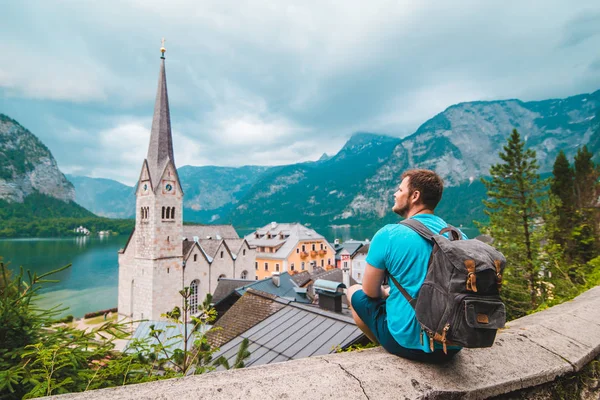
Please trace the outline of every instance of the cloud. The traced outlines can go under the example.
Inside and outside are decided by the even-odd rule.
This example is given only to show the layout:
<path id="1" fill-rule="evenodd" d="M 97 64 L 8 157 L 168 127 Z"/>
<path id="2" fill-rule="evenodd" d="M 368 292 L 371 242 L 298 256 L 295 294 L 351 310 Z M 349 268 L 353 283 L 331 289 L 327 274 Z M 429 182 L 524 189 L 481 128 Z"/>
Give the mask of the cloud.
<path id="1" fill-rule="evenodd" d="M 136 180 L 146 149 L 156 91 L 160 37 L 166 37 L 167 75 L 177 164 L 205 165 L 282 164 L 318 158 L 323 152 L 334 153 L 354 131 L 370 131 L 405 137 L 428 119 L 456 102 L 510 98 L 529 100 L 560 97 L 597 90 L 600 86 L 597 50 L 600 43 L 600 6 L 597 1 L 562 2 L 557 0 L 501 3 L 466 0 L 455 2 L 373 0 L 367 8 L 361 1 L 306 0 L 302 2 L 257 0 L 252 2 L 173 0 L 125 0 L 109 3 L 68 0 L 30 1 L 4 3 L 0 21 L 3 49 L 10 62 L 0 63 L 0 111 L 16 117 L 42 138 L 65 169 L 127 181 Z"/>

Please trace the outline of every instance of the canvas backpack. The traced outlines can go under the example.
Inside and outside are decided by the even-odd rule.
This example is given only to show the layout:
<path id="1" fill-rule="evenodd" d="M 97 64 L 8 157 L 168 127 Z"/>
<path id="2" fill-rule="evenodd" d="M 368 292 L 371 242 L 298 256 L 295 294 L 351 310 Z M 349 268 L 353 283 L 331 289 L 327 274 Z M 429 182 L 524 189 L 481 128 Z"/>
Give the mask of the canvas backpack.
<path id="1" fill-rule="evenodd" d="M 446 353 L 448 345 L 457 345 L 469 348 L 489 347 L 493 345 L 497 329 L 504 327 L 506 320 L 505 307 L 499 296 L 502 283 L 502 276 L 506 262 L 505 257 L 498 251 L 484 242 L 475 239 L 465 240 L 457 229 L 450 226 L 435 234 L 420 222 L 414 219 L 406 219 L 400 223 L 410 228 L 433 245 L 427 269 L 426 278 L 416 298 L 412 298 L 391 274 L 391 279 L 406 299 L 415 310 L 416 317 L 421 326 L 421 343 L 426 334 L 430 348 L 433 352 L 435 342 L 441 343 Z M 445 232 L 449 232 L 449 239 L 443 236 Z"/>

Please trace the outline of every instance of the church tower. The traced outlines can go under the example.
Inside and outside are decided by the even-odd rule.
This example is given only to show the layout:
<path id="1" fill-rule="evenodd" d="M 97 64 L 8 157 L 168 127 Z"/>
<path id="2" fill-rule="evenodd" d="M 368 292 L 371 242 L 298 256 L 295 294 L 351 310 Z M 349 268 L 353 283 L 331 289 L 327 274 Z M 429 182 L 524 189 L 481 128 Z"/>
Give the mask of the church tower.
<path id="1" fill-rule="evenodd" d="M 183 195 L 174 160 L 170 115 L 165 68 L 164 46 L 162 52 L 156 100 L 147 157 L 143 163 L 136 194 L 136 233 L 136 258 L 158 260 L 176 257 L 182 258 L 182 217 Z"/>
<path id="2" fill-rule="evenodd" d="M 143 162 L 136 192 L 136 218 L 135 229 L 124 253 L 119 254 L 119 313 L 135 320 L 147 319 L 152 320 L 159 320 L 163 314 L 182 304 L 182 299 L 178 292 L 182 289 L 183 269 L 182 239 L 183 235 L 183 194 L 176 168 L 174 158 L 165 66 L 165 50 L 163 41 L 157 92 L 147 157 Z"/>

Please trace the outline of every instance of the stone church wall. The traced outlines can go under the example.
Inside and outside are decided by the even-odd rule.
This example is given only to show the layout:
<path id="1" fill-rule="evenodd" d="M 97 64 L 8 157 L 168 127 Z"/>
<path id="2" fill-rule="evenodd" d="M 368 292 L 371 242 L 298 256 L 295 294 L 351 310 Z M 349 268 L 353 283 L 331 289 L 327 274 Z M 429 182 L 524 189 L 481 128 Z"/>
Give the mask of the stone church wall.
<path id="1" fill-rule="evenodd" d="M 232 257 L 224 245 L 222 244 L 217 251 L 212 262 L 210 272 L 210 283 L 209 292 L 214 293 L 218 283 L 219 276 L 223 275 L 227 278 L 234 278 L 234 263 Z"/>
<path id="2" fill-rule="evenodd" d="M 242 279 L 242 272 L 247 271 L 246 279 L 254 279 L 256 274 L 255 267 L 255 263 L 256 253 L 255 249 L 250 249 L 245 242 L 238 253 L 235 262 L 235 274 L 234 278 L 238 279 Z M 245 249 L 245 255 L 243 254 Z"/>
<path id="3" fill-rule="evenodd" d="M 209 272 L 210 267 L 208 262 L 203 255 L 200 249 L 195 246 L 186 262 L 185 274 L 184 279 L 185 286 L 190 286 L 192 281 L 196 279 L 200 281 L 199 288 L 198 298 L 201 303 L 209 292 Z M 195 256 L 196 261 L 193 260 Z"/>

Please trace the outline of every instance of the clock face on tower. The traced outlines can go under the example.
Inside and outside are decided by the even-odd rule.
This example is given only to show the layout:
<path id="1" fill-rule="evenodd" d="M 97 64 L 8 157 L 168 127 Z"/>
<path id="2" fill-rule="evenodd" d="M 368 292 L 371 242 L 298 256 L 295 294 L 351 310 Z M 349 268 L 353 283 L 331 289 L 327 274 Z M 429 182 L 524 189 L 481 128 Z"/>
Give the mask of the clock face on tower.
<path id="1" fill-rule="evenodd" d="M 175 194 L 176 190 L 176 186 L 174 181 L 167 180 L 163 180 L 162 183 L 162 193 L 165 194 Z"/>

